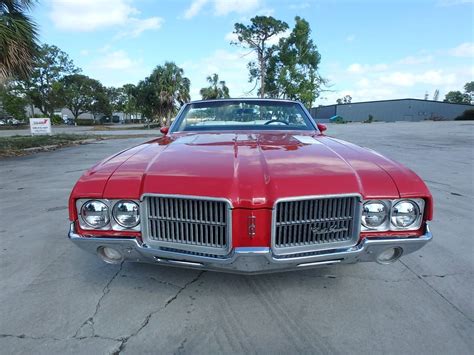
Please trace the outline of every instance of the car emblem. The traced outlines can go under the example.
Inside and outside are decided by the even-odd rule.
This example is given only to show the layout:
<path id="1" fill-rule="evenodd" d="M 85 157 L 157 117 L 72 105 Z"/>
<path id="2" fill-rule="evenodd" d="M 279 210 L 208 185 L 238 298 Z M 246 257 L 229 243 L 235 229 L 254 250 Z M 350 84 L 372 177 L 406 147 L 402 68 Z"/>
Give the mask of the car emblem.
<path id="1" fill-rule="evenodd" d="M 338 225 L 336 224 L 332 224 L 326 227 L 317 226 L 313 226 L 310 231 L 314 234 L 312 235 L 317 235 L 330 233 L 341 232 L 347 232 L 349 228 L 345 227 L 338 227 Z"/>
<path id="2" fill-rule="evenodd" d="M 248 235 L 250 238 L 254 238 L 256 234 L 256 217 L 252 215 L 248 217 Z"/>

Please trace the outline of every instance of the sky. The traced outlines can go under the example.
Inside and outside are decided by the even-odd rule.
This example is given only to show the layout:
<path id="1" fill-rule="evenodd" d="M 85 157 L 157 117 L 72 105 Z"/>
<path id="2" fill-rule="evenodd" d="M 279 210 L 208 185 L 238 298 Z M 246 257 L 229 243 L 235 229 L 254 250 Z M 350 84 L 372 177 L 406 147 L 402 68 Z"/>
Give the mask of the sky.
<path id="1" fill-rule="evenodd" d="M 335 103 L 337 98 L 350 94 L 352 102 L 404 98 L 424 98 L 427 92 L 431 100 L 436 89 L 440 90 L 440 100 L 450 90 L 462 90 L 465 83 L 474 80 L 474 0 L 345 0 L 339 1 L 321 0 L 55 0 L 41 0 L 30 13 L 39 26 L 41 42 L 55 45 L 67 53 L 84 74 L 99 80 L 106 86 L 120 86 L 127 83 L 136 84 L 150 74 L 155 66 L 171 60 L 184 69 L 184 73 L 191 81 L 191 99 L 200 99 L 199 89 L 206 86 L 206 77 L 214 73 L 227 83 L 232 97 L 255 96 L 254 84 L 248 82 L 247 62 L 253 58 L 248 50 L 230 44 L 235 22 L 248 23 L 254 15 L 267 15 L 285 21 L 293 28 L 295 15 L 308 20 L 312 30 L 311 36 L 321 55 L 319 74 L 329 81 L 314 105 L 326 105 Z"/>

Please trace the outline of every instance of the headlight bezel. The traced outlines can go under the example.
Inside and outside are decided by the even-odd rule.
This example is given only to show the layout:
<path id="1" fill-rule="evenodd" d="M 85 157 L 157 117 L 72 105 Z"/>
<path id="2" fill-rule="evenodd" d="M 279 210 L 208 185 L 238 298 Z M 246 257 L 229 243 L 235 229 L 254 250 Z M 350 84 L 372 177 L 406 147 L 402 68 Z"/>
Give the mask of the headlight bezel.
<path id="1" fill-rule="evenodd" d="M 78 218 L 79 225 L 82 230 L 93 231 L 141 231 L 140 202 L 139 200 L 131 199 L 112 199 L 90 198 L 81 198 L 77 199 L 75 204 Z M 104 203 L 108 208 L 108 213 L 109 219 L 108 223 L 104 226 L 100 228 L 94 228 L 89 225 L 83 218 L 81 211 L 83 206 L 90 201 L 98 201 Z M 137 204 L 139 213 L 138 224 L 131 228 L 124 227 L 117 222 L 113 215 L 113 211 L 116 204 L 125 201 L 125 202 L 129 201 Z"/>
<path id="2" fill-rule="evenodd" d="M 416 230 L 420 228 L 422 224 L 425 204 L 425 202 L 423 199 L 413 198 L 413 199 L 410 198 L 406 199 L 402 199 L 394 200 L 391 207 L 390 212 L 390 220 L 391 230 L 397 231 Z M 406 227 L 400 227 L 394 224 L 392 221 L 393 216 L 395 207 L 402 202 L 409 202 L 415 205 L 417 210 L 418 214 L 413 223 Z"/>
<path id="3" fill-rule="evenodd" d="M 362 206 L 361 223 L 361 230 L 364 231 L 385 231 L 389 229 L 390 217 L 391 206 L 390 203 L 389 204 L 387 200 L 368 200 L 363 202 Z M 383 221 L 379 226 L 373 227 L 368 226 L 367 224 L 363 222 L 363 221 L 366 205 L 370 205 L 371 204 L 380 204 L 384 206 L 386 210 L 386 212 L 385 217 Z"/>
<path id="4" fill-rule="evenodd" d="M 130 230 L 136 227 L 140 224 L 140 204 L 132 200 L 120 200 L 115 203 L 111 212 L 112 216 L 112 217 L 117 224 L 118 225 L 123 228 L 127 230 Z M 135 224 L 128 226 L 127 226 L 119 221 L 117 215 L 117 209 L 120 204 L 126 204 L 126 203 L 130 204 L 134 204 L 137 208 L 138 215 L 138 219 Z"/>
<path id="5" fill-rule="evenodd" d="M 421 228 L 423 221 L 424 212 L 425 208 L 425 200 L 422 198 L 403 198 L 399 199 L 395 199 L 391 200 L 387 199 L 371 199 L 363 201 L 363 206 L 368 203 L 375 202 L 383 202 L 388 208 L 388 215 L 386 221 L 380 227 L 376 228 L 367 228 L 362 222 L 362 215 L 364 212 L 364 208 L 362 208 L 361 217 L 361 232 L 377 232 L 400 231 L 415 231 Z M 415 204 L 419 212 L 417 217 L 414 222 L 410 225 L 406 227 L 400 227 L 392 223 L 392 218 L 394 211 L 394 207 L 401 202 L 405 202 L 403 201 L 407 201 Z"/>
<path id="6" fill-rule="evenodd" d="M 106 228 L 108 224 L 109 226 L 110 220 L 110 208 L 107 204 L 100 200 L 96 199 L 92 199 L 83 203 L 78 211 L 78 214 L 85 228 L 92 230 L 98 230 Z M 103 205 L 102 212 L 106 212 L 104 214 L 105 218 L 105 222 L 99 226 L 94 226 L 89 222 L 87 220 L 87 216 L 85 216 L 85 209 L 86 205 L 94 204 L 94 203 L 98 204 Z"/>

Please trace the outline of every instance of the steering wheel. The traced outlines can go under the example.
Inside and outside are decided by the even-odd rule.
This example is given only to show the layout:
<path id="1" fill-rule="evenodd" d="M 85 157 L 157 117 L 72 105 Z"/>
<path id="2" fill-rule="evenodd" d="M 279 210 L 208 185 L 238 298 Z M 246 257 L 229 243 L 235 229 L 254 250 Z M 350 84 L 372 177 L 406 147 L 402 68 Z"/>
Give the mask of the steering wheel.
<path id="1" fill-rule="evenodd" d="M 272 123 L 278 122 L 279 123 L 284 123 L 285 125 L 289 125 L 289 122 L 283 120 L 277 119 L 274 119 L 270 120 L 264 123 L 264 125 L 268 125 Z"/>

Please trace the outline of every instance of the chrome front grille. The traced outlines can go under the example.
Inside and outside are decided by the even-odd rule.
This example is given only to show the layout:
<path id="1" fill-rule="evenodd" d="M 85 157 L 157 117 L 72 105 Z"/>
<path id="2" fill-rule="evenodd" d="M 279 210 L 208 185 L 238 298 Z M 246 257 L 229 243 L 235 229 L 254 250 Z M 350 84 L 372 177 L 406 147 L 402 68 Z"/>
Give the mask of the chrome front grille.
<path id="1" fill-rule="evenodd" d="M 142 225 L 145 227 L 143 232 L 145 241 L 151 245 L 197 252 L 203 252 L 222 255 L 228 253 L 230 244 L 231 232 L 231 214 L 230 203 L 225 200 L 212 199 L 193 197 L 158 195 L 145 196 L 142 206 L 142 214 L 146 219 Z"/>
<path id="2" fill-rule="evenodd" d="M 293 198 L 286 200 L 279 200 L 276 204 L 273 212 L 272 245 L 274 253 L 280 255 L 351 246 L 357 244 L 360 228 L 360 216 L 361 200 L 359 195 L 351 195 L 349 196 L 329 196 L 297 198 Z"/>

